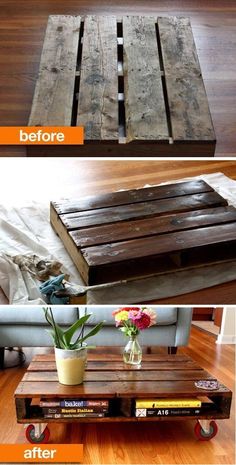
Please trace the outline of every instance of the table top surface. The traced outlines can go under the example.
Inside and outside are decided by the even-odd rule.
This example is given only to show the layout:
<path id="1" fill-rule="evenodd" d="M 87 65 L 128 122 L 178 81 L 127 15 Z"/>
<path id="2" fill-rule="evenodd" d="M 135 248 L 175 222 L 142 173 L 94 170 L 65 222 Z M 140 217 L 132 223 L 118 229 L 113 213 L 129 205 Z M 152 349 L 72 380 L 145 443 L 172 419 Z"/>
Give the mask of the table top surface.
<path id="1" fill-rule="evenodd" d="M 141 367 L 130 367 L 123 363 L 122 355 L 105 354 L 92 354 L 88 356 L 88 361 L 83 384 L 75 386 L 68 386 L 62 385 L 58 381 L 54 354 L 38 355 L 34 357 L 15 393 L 15 397 L 59 397 L 104 398 L 111 398 L 118 397 L 127 398 L 171 397 L 192 397 L 212 395 L 231 396 L 231 392 L 227 387 L 220 383 L 217 390 L 203 390 L 196 387 L 194 382 L 202 380 L 217 380 L 213 376 L 202 368 L 187 355 L 144 355 Z"/>

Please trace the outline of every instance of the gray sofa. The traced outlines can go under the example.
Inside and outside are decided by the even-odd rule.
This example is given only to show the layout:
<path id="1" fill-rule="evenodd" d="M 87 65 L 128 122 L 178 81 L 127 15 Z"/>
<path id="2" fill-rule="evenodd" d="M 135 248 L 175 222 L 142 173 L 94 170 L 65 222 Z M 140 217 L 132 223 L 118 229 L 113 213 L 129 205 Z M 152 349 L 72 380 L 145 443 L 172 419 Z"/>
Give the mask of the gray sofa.
<path id="1" fill-rule="evenodd" d="M 48 347 L 52 346 L 52 341 L 47 331 L 47 323 L 45 320 L 42 307 L 22 307 L 0 306 L 0 368 L 4 368 L 4 349 L 7 347 Z M 167 346 L 169 353 L 176 353 L 178 346 L 184 346 L 188 344 L 192 315 L 192 308 L 187 308 L 149 306 L 157 311 L 157 325 L 141 332 L 139 339 L 142 346 Z M 102 346 L 124 346 L 127 339 L 115 326 L 112 312 L 118 306 L 107 306 L 81 306 L 80 307 L 58 306 L 53 307 L 54 316 L 57 323 L 64 327 L 70 326 L 74 321 L 86 313 L 93 313 L 86 326 L 92 326 L 102 320 L 105 320 L 103 329 L 95 336 L 91 339 L 91 343 Z"/>

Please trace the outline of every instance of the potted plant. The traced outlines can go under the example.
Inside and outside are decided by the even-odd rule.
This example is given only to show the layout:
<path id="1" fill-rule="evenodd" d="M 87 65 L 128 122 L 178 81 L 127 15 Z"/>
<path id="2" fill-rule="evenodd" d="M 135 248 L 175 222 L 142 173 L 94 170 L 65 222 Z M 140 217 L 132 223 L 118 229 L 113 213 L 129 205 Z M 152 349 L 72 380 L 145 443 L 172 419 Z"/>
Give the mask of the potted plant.
<path id="1" fill-rule="evenodd" d="M 66 385 L 77 385 L 83 383 L 85 367 L 87 360 L 87 349 L 94 348 L 96 346 L 88 346 L 85 341 L 89 338 L 97 334 L 104 324 L 101 322 L 95 326 L 84 336 L 84 326 L 92 314 L 87 314 L 80 318 L 72 325 L 68 329 L 64 330 L 56 323 L 51 308 L 43 308 L 46 320 L 51 327 L 49 331 L 54 343 L 55 355 L 59 383 Z M 76 338 L 76 333 L 79 329 L 79 333 Z"/>

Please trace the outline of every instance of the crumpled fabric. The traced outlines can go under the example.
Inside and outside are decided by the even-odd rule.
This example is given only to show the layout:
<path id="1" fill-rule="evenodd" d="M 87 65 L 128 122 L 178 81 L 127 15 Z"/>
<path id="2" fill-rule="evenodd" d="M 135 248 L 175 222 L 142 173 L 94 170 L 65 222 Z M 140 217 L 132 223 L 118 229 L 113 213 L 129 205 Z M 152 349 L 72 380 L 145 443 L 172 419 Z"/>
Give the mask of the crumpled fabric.
<path id="1" fill-rule="evenodd" d="M 13 255 L 29 253 L 53 260 L 58 260 L 63 263 L 62 274 L 69 274 L 71 283 L 83 285 L 83 281 L 79 273 L 65 249 L 63 244 L 51 227 L 49 219 L 49 202 L 30 202 L 12 206 L 0 205 L 0 285 L 9 300 L 10 304 L 31 304 L 40 305 L 47 303 L 45 298 L 40 292 L 39 288 L 40 282 L 26 272 L 21 270 L 13 263 L 9 261 L 8 255 Z M 207 266 L 200 270 L 196 268 L 191 270 L 174 272 L 148 278 L 119 283 L 111 287 L 87 291 L 87 304 L 126 304 L 164 298 L 198 290 L 236 279 L 236 261 Z M 236 182 L 221 173 L 213 173 L 190 178 L 180 179 L 176 182 L 181 182 L 185 181 L 203 179 L 228 201 L 229 205 L 236 207 Z M 169 180 L 167 184 L 175 182 Z"/>
<path id="2" fill-rule="evenodd" d="M 50 279 L 45 282 L 39 286 L 40 292 L 44 295 L 45 295 L 47 299 L 47 303 L 54 305 L 63 304 L 68 304 L 69 302 L 69 298 L 67 297 L 58 297 L 56 294 L 57 291 L 64 289 L 64 286 L 63 281 L 66 275 L 62 274 L 61 275 Z"/>

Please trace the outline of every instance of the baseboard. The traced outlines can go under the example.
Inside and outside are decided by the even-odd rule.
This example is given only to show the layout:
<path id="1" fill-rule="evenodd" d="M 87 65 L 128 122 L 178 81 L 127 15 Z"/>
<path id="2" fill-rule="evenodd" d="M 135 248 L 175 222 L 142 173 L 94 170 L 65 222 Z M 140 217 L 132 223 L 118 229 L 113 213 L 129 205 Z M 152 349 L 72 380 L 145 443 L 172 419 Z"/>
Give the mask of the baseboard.
<path id="1" fill-rule="evenodd" d="M 217 339 L 216 342 L 218 344 L 236 344 L 236 336 L 234 335 L 223 335 L 219 334 Z"/>

